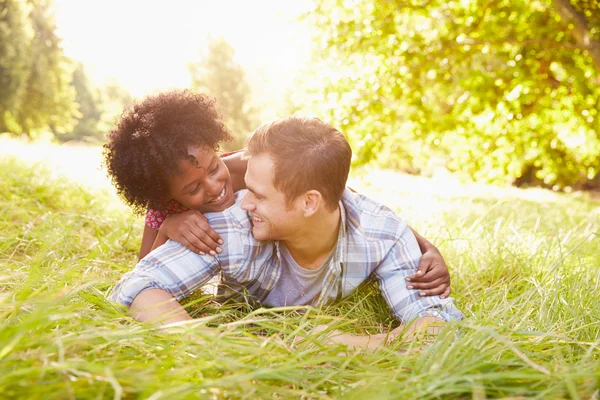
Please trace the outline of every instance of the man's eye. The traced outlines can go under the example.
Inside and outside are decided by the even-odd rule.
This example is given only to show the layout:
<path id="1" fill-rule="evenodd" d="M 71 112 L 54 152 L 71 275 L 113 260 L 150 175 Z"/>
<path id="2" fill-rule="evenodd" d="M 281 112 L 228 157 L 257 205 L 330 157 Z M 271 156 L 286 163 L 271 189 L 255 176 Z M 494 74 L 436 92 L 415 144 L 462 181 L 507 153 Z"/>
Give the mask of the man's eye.
<path id="1" fill-rule="evenodd" d="M 193 195 L 197 193 L 199 191 L 200 187 L 200 185 L 197 185 L 193 190 L 188 193 L 189 195 Z"/>

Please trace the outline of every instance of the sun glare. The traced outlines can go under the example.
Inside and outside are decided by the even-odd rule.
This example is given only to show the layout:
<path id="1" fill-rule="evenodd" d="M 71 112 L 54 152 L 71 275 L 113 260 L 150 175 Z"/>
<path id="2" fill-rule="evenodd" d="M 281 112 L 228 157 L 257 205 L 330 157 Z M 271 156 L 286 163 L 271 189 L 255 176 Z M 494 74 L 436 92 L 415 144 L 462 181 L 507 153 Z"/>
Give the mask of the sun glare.
<path id="1" fill-rule="evenodd" d="M 89 75 L 98 83 L 113 77 L 137 98 L 158 89 L 190 87 L 190 77 L 186 64 L 198 60 L 207 43 L 209 37 L 223 36 L 236 51 L 236 60 L 244 67 L 256 97 L 276 99 L 291 85 L 298 69 L 308 58 L 310 41 L 308 32 L 298 20 L 298 16 L 309 9 L 310 3 L 306 0 L 290 2 L 281 2 L 276 0 L 242 1 L 204 1 L 178 0 L 169 2 L 134 0 L 125 1 L 111 0 L 99 1 L 55 0 L 58 35 L 62 38 L 65 51 L 71 58 L 83 62 Z"/>

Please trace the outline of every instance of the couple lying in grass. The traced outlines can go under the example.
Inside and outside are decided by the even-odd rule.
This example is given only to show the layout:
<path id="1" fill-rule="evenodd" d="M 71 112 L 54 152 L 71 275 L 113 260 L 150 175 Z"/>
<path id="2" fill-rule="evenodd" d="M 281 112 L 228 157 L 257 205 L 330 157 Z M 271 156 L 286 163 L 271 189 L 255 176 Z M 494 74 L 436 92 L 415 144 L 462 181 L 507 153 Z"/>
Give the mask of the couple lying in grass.
<path id="1" fill-rule="evenodd" d="M 245 151 L 222 157 L 218 155 L 219 144 L 231 138 L 209 98 L 189 91 L 172 91 L 148 97 L 123 115 L 104 146 L 108 170 L 120 194 L 137 211 L 147 211 L 139 262 L 133 270 L 125 274 L 111 293 L 111 299 L 127 307 L 137 320 L 161 323 L 185 321 L 191 318 L 178 301 L 219 276 L 218 295 L 219 300 L 243 300 L 270 307 L 307 305 L 320 307 L 348 296 L 362 283 L 374 279 L 394 315 L 410 328 L 400 328 L 381 336 L 360 337 L 338 334 L 330 340 L 358 347 L 377 346 L 402 332 L 435 331 L 436 322 L 462 319 L 450 296 L 449 274 L 443 259 L 437 249 L 414 231 L 388 208 L 346 187 L 352 152 L 347 140 L 339 131 L 317 119 L 298 117 L 284 118 L 261 126 L 249 136 Z"/>

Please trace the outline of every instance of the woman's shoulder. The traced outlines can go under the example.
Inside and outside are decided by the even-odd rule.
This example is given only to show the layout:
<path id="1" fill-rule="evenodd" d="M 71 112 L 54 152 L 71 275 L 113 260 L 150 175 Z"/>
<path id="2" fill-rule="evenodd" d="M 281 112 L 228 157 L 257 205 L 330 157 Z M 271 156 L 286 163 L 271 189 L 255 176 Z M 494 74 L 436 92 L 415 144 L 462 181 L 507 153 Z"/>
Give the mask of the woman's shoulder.
<path id="1" fill-rule="evenodd" d="M 145 221 L 146 225 L 147 225 L 157 231 L 168 216 L 181 213 L 188 210 L 187 208 L 183 206 L 179 203 L 175 201 L 171 201 L 165 208 L 161 209 L 148 209 L 146 214 Z"/>

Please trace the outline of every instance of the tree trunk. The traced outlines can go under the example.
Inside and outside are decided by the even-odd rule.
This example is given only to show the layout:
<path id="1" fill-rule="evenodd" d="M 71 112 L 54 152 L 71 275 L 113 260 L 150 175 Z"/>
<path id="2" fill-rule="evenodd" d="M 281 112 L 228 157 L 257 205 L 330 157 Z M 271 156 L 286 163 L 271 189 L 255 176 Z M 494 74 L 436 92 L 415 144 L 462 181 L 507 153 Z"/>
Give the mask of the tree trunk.
<path id="1" fill-rule="evenodd" d="M 567 28 L 571 23 L 574 29 L 569 29 L 579 48 L 588 51 L 599 75 L 600 73 L 600 40 L 596 40 L 591 37 L 589 24 L 585 16 L 577 11 L 570 2 L 569 0 L 552 0 L 554 7 Z"/>

